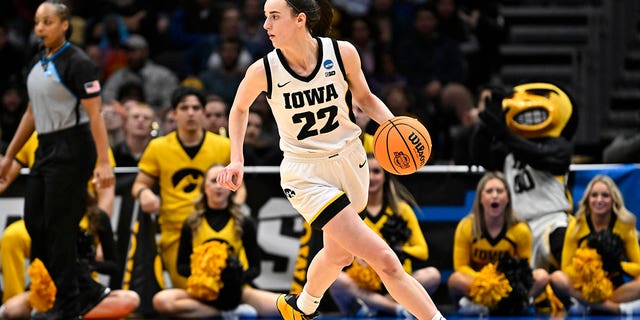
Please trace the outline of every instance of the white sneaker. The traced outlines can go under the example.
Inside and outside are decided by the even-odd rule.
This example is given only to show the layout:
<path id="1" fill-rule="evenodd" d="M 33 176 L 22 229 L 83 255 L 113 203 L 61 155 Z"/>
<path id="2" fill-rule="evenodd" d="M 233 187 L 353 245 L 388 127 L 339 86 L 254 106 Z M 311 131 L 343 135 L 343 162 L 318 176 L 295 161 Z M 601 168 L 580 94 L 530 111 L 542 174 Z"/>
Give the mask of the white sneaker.
<path id="1" fill-rule="evenodd" d="M 252 306 L 248 304 L 240 304 L 235 309 L 227 311 L 223 311 L 220 316 L 225 320 L 236 320 L 240 318 L 253 318 L 257 317 L 257 310 Z"/>
<path id="2" fill-rule="evenodd" d="M 401 319 L 410 320 L 416 320 L 416 316 L 415 318 L 407 309 L 400 305 L 398 305 L 396 309 L 396 314 L 397 318 Z"/>
<path id="3" fill-rule="evenodd" d="M 489 308 L 481 304 L 476 303 L 472 301 L 467 297 L 463 297 L 458 302 L 459 306 L 458 313 L 462 315 L 489 315 Z"/>
<path id="4" fill-rule="evenodd" d="M 627 302 L 621 303 L 619 305 L 620 311 L 622 315 L 628 315 L 626 316 L 636 315 L 640 315 L 640 298 L 639 300 L 635 300 Z"/>
<path id="5" fill-rule="evenodd" d="M 377 313 L 376 311 L 367 306 L 365 302 L 359 298 L 356 298 L 356 303 L 360 306 L 358 310 L 356 311 L 355 316 L 355 317 L 360 318 L 371 318 L 376 317 Z"/>
<path id="6" fill-rule="evenodd" d="M 572 297 L 570 298 L 571 302 L 571 306 L 568 311 L 569 315 L 583 315 L 581 316 L 588 315 L 590 312 L 590 308 L 587 306 L 581 303 L 576 299 Z"/>

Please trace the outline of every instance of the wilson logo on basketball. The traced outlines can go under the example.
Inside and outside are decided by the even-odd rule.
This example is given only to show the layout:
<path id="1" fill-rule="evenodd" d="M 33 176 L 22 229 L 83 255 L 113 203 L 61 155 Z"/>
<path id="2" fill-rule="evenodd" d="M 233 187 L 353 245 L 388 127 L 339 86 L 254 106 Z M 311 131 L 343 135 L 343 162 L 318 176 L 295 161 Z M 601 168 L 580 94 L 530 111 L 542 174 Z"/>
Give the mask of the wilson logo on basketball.
<path id="1" fill-rule="evenodd" d="M 405 154 L 406 153 L 399 151 L 401 152 L 394 152 L 394 158 L 393 160 L 396 166 L 397 166 L 404 169 L 409 168 L 410 164 L 410 160 L 409 156 Z"/>
<path id="2" fill-rule="evenodd" d="M 408 137 L 409 141 L 414 145 L 415 149 L 417 152 L 420 159 L 420 164 L 424 164 L 426 159 L 425 160 L 424 150 L 425 148 L 420 138 L 415 132 L 411 132 L 409 136 Z"/>

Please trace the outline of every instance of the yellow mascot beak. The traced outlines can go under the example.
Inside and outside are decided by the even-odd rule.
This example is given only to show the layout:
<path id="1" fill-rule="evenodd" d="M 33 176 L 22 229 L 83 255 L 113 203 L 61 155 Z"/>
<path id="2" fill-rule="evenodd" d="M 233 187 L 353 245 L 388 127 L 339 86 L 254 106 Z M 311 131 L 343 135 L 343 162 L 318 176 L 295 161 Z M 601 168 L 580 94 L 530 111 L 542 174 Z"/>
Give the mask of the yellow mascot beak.
<path id="1" fill-rule="evenodd" d="M 514 87 L 514 93 L 504 98 L 502 102 L 502 107 L 505 114 L 506 124 L 513 133 L 528 139 L 530 138 L 559 137 L 570 118 L 573 110 L 571 101 L 567 94 L 556 86 L 548 83 L 528 83 Z"/>

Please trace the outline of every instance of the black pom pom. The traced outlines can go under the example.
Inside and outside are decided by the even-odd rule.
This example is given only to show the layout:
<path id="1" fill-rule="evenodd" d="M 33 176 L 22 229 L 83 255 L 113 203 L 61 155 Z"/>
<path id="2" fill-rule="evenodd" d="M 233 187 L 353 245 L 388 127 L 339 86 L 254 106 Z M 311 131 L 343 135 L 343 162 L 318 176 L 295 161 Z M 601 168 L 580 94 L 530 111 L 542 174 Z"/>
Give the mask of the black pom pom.
<path id="1" fill-rule="evenodd" d="M 624 258 L 624 244 L 622 240 L 618 235 L 613 233 L 610 230 L 606 229 L 605 230 L 595 233 L 590 234 L 587 240 L 588 242 L 588 246 L 596 250 L 601 257 L 603 262 L 603 269 L 610 273 L 621 272 L 621 267 L 620 263 Z"/>
<path id="2" fill-rule="evenodd" d="M 234 309 L 241 303 L 242 289 L 244 282 L 243 274 L 244 274 L 242 265 L 236 256 L 230 256 L 226 261 L 227 265 L 221 273 L 220 277 L 224 285 L 220 291 L 217 299 L 209 304 L 217 309 L 225 311 Z"/>
<path id="3" fill-rule="evenodd" d="M 528 294 L 534 282 L 531 268 L 527 259 L 521 259 L 505 254 L 498 260 L 497 270 L 505 275 L 511 285 L 512 289 L 508 297 L 502 299 L 495 310 L 492 310 L 492 314 L 501 315 L 510 315 L 521 314 L 528 308 Z"/>
<path id="4" fill-rule="evenodd" d="M 411 234 L 411 230 L 407 226 L 407 222 L 399 216 L 395 214 L 391 214 L 388 218 L 384 225 L 380 230 L 383 237 L 392 248 L 403 244 L 410 238 Z"/>

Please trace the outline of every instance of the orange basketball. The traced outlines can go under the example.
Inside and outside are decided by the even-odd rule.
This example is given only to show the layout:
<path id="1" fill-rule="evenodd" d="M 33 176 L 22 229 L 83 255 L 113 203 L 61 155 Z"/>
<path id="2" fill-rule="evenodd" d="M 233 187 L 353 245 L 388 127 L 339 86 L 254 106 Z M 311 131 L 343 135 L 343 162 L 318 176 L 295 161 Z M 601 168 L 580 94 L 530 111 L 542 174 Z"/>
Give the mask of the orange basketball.
<path id="1" fill-rule="evenodd" d="M 405 116 L 397 116 L 380 125 L 374 135 L 374 140 L 373 145 L 375 157 L 382 168 L 391 173 L 399 175 L 406 175 L 414 173 L 426 164 L 431 154 L 431 150 L 432 146 L 430 134 L 423 124 L 416 119 Z"/>

